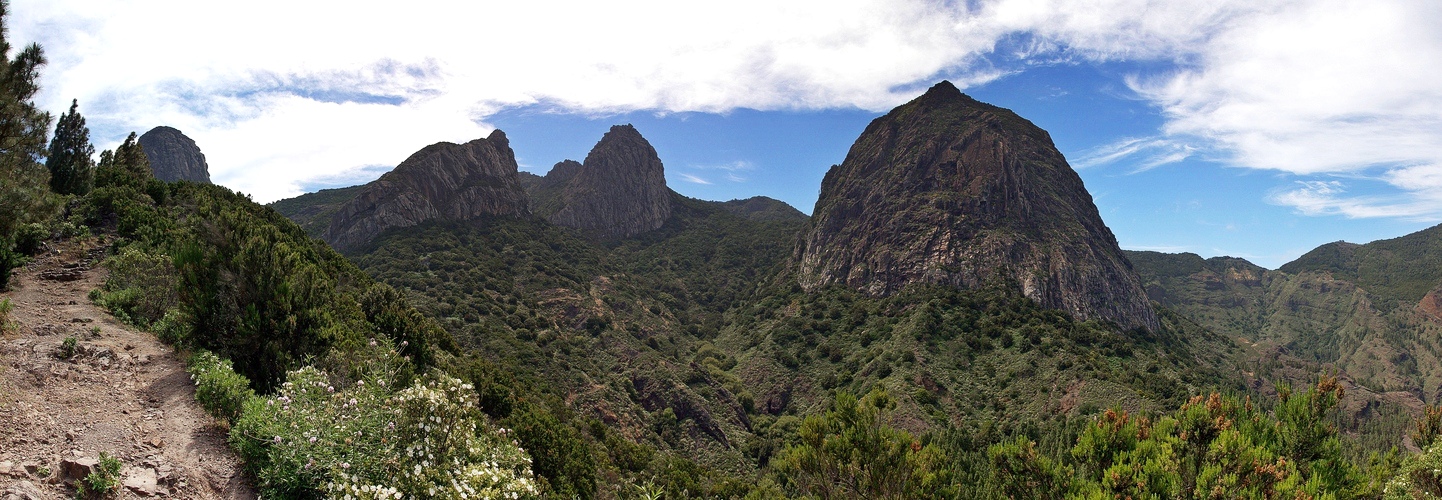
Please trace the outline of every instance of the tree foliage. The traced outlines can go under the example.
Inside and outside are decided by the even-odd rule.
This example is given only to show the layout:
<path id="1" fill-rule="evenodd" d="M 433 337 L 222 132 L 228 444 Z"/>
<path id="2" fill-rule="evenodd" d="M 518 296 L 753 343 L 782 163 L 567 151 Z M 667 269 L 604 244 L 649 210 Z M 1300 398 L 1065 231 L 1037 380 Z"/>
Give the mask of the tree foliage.
<path id="1" fill-rule="evenodd" d="M 46 138 L 51 116 L 37 108 L 32 100 L 38 91 L 39 68 L 47 62 L 40 46 L 32 43 L 14 54 L 4 26 L 8 13 L 8 4 L 0 1 L 0 289 L 7 288 L 10 270 L 23 262 L 23 252 L 17 251 L 18 232 L 25 225 L 47 220 L 59 205 L 48 189 L 48 178 L 40 159 L 44 157 Z"/>
<path id="2" fill-rule="evenodd" d="M 1112 409 L 1101 414 L 1077 440 L 1068 458 L 1075 474 L 1058 473 L 1053 460 L 1030 451 L 1025 441 L 992 447 L 998 482 L 1011 497 L 1048 498 L 1060 497 L 1079 498 L 1362 498 L 1378 495 L 1376 484 L 1367 480 L 1364 469 L 1344 459 L 1338 433 L 1330 423 L 1329 414 L 1343 392 L 1335 378 L 1323 377 L 1315 386 L 1300 394 L 1279 386 L 1279 400 L 1270 413 L 1248 400 L 1216 394 L 1194 397 L 1179 409 L 1154 421 Z"/>
<path id="3" fill-rule="evenodd" d="M 73 100 L 69 111 L 61 116 L 57 122 L 55 135 L 51 140 L 46 161 L 46 166 L 50 173 L 50 188 L 57 193 L 82 195 L 88 193 L 94 186 L 94 162 L 93 157 L 95 150 L 89 139 L 89 130 L 86 125 L 84 117 L 78 112 L 78 100 Z"/>
<path id="4" fill-rule="evenodd" d="M 883 417 L 892 404 L 885 391 L 875 391 L 860 400 L 846 392 L 838 395 L 831 410 L 823 414 L 806 417 L 799 430 L 799 442 L 784 449 L 774 462 L 776 468 L 797 493 L 826 499 L 849 498 L 905 499 L 910 498 L 952 498 L 955 494 L 951 488 L 946 462 L 939 448 L 931 444 L 924 445 L 910 433 L 888 426 Z"/>
<path id="5" fill-rule="evenodd" d="M 147 187 L 147 180 L 153 180 L 153 174 L 150 169 L 149 161 L 138 141 L 135 133 L 131 132 L 123 142 L 114 150 L 103 151 L 96 167 L 95 180 L 95 185 L 120 186 L 128 186 L 143 189 Z"/>

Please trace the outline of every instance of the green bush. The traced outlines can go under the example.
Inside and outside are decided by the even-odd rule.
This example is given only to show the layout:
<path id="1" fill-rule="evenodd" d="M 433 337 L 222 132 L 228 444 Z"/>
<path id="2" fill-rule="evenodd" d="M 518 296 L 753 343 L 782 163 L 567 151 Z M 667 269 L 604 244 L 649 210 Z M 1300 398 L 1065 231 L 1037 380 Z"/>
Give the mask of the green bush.
<path id="1" fill-rule="evenodd" d="M 142 245 L 129 245 L 104 262 L 110 273 L 95 302 L 123 321 L 144 328 L 149 328 L 178 306 L 177 296 L 178 288 L 176 271 L 169 256 L 155 251 L 142 249 Z"/>
<path id="2" fill-rule="evenodd" d="M 859 402 L 855 396 L 845 393 L 839 394 L 828 413 L 806 417 L 799 430 L 799 443 L 788 446 L 772 461 L 786 484 L 800 495 L 827 498 L 952 498 L 954 494 L 944 454 L 934 445 L 924 445 L 908 432 L 890 427 L 883 416 L 893 406 L 888 395 L 878 389 Z"/>
<path id="3" fill-rule="evenodd" d="M 43 223 L 31 223 L 20 226 L 16 234 L 15 241 L 15 247 L 16 251 L 24 255 L 34 255 L 39 252 L 41 246 L 48 237 L 50 232 Z"/>
<path id="4" fill-rule="evenodd" d="M 585 499 L 595 498 L 596 492 L 596 467 L 588 443 L 583 440 L 578 430 L 564 423 L 552 413 L 534 404 L 523 404 L 504 422 L 513 428 L 520 444 L 532 453 L 534 459 L 533 468 L 536 474 L 546 479 L 549 487 L 546 492 L 565 498 L 575 497 Z"/>
<path id="5" fill-rule="evenodd" d="M 231 432 L 230 442 L 254 475 L 263 496 L 281 498 L 314 497 L 390 498 L 398 494 L 414 498 L 459 498 L 462 491 L 472 498 L 517 498 L 537 495 L 537 486 L 530 471 L 530 459 L 507 430 L 490 426 L 475 405 L 473 387 L 448 377 L 429 378 L 398 391 L 393 377 L 406 365 L 395 351 L 378 341 L 369 371 L 349 386 L 340 386 L 328 373 L 310 366 L 289 373 L 275 395 L 249 399 Z"/>
<path id="6" fill-rule="evenodd" d="M 63 359 L 70 359 L 76 354 L 78 341 L 76 337 L 72 336 L 67 336 L 63 341 L 58 355 Z"/>
<path id="7" fill-rule="evenodd" d="M 120 487 L 120 474 L 123 464 L 120 460 L 102 451 L 99 457 L 99 462 L 95 470 L 77 483 L 77 497 L 83 498 L 96 497 L 109 497 Z"/>
<path id="8" fill-rule="evenodd" d="M 0 300 L 0 335 L 8 334 L 16 328 L 14 322 L 10 319 L 10 315 L 14 309 L 14 305 L 7 297 Z"/>
<path id="9" fill-rule="evenodd" d="M 246 401 L 256 397 L 254 392 L 249 386 L 249 380 L 234 371 L 231 362 L 220 358 L 212 352 L 201 350 L 194 353 L 189 359 L 187 368 L 196 384 L 196 399 L 207 412 L 217 418 L 233 424 L 240 415 Z"/>

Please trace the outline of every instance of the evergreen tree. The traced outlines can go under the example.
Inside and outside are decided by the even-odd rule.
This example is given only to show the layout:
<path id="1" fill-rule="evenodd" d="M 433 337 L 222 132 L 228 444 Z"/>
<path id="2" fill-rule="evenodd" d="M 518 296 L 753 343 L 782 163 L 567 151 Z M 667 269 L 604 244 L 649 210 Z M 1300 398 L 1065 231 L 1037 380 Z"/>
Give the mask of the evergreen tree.
<path id="1" fill-rule="evenodd" d="M 0 288 L 7 286 L 10 269 L 19 264 L 22 258 L 14 250 L 17 233 L 22 226 L 47 219 L 57 204 L 46 185 L 46 171 L 39 161 L 45 154 L 46 137 L 50 122 L 50 115 L 39 110 L 31 100 L 38 91 L 39 68 L 46 62 L 40 46 L 32 43 L 10 58 L 10 46 L 4 25 L 9 3 L 0 0 Z"/>
<path id="2" fill-rule="evenodd" d="M 132 131 L 124 142 L 113 151 L 109 150 L 102 152 L 99 162 L 96 168 L 95 179 L 95 186 L 113 186 L 130 185 L 142 188 L 146 185 L 147 180 L 153 178 L 148 159 L 137 141 L 137 135 Z"/>
<path id="3" fill-rule="evenodd" d="M 50 143 L 46 166 L 50 173 L 50 186 L 55 192 L 63 194 L 84 194 L 89 192 L 93 186 L 94 178 L 94 166 L 92 158 L 96 150 L 89 140 L 89 131 L 86 126 L 84 117 L 78 113 L 78 100 L 73 100 L 69 111 L 61 116 L 57 124 L 55 134 Z"/>

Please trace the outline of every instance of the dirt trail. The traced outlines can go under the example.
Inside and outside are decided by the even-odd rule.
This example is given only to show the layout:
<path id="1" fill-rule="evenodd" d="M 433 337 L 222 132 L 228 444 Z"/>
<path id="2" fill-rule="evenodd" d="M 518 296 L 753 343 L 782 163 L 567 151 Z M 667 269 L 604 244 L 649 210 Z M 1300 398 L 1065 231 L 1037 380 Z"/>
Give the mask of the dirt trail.
<path id="1" fill-rule="evenodd" d="M 225 431 L 195 403 L 193 385 L 174 351 L 151 335 L 124 325 L 89 301 L 86 294 L 103 283 L 106 270 L 93 266 L 99 251 L 71 242 L 34 260 L 12 277 L 12 290 L 0 295 L 15 305 L 10 317 L 18 326 L 0 337 L 0 500 L 34 498 L 72 498 L 75 490 L 65 483 L 67 464 L 96 458 L 103 451 L 124 461 L 119 498 L 163 497 L 184 498 L 256 498 L 242 472 L 238 460 L 225 444 Z M 62 345 L 68 336 L 78 340 L 73 356 L 61 359 Z"/>

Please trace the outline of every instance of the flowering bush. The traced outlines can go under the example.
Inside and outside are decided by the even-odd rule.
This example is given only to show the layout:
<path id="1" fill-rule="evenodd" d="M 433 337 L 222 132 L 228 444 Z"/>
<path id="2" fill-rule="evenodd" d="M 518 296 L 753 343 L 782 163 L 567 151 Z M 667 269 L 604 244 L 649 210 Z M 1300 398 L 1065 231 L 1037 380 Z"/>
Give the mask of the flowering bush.
<path id="1" fill-rule="evenodd" d="M 508 430 L 492 428 L 475 406 L 472 387 L 448 376 L 423 379 L 398 392 L 387 363 L 381 362 L 349 387 L 338 387 L 327 373 L 311 366 L 290 372 L 277 395 L 249 400 L 231 433 L 231 442 L 256 476 L 264 497 L 327 496 L 338 498 L 519 498 L 532 497 L 538 492 L 526 453 L 512 440 Z"/>
<path id="2" fill-rule="evenodd" d="M 447 499 L 475 498 L 480 499 L 510 499 L 534 496 L 538 492 L 530 471 L 530 459 L 504 428 L 489 431 L 469 395 L 474 389 L 457 379 L 447 377 L 414 385 L 391 398 L 400 419 L 395 435 L 398 439 L 392 450 L 399 450 L 399 475 L 388 475 L 381 478 L 387 486 L 376 484 L 375 478 L 365 478 L 355 475 L 342 475 L 341 480 L 327 484 L 327 492 L 337 497 L 352 496 L 359 498 L 400 498 L 402 494 L 417 497 Z"/>

